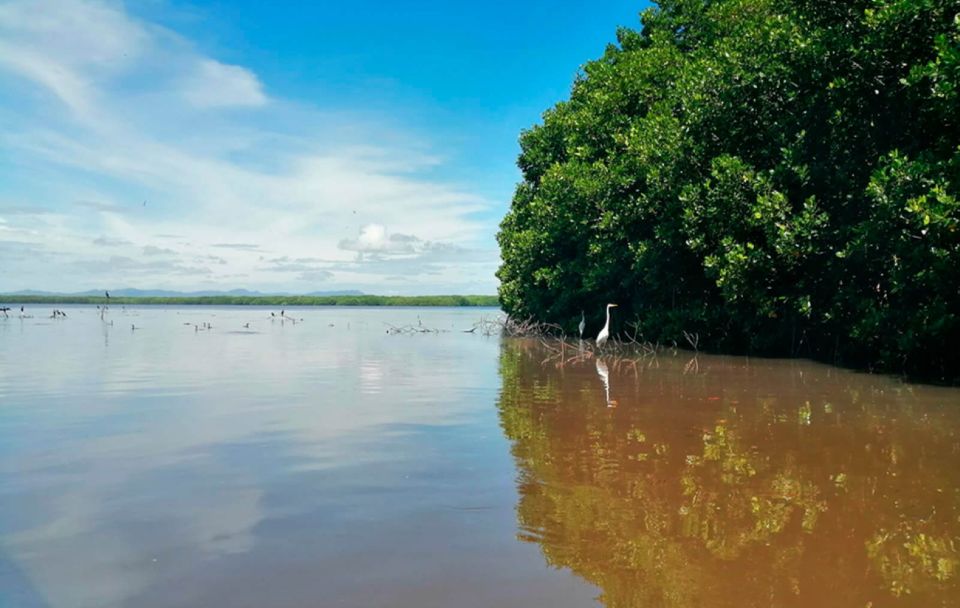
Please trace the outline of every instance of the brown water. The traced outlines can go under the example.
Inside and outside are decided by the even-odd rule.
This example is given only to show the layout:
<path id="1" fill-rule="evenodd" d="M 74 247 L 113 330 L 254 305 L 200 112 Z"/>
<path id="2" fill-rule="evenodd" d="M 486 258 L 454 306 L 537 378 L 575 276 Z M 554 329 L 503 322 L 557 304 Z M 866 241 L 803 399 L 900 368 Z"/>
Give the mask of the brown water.
<path id="1" fill-rule="evenodd" d="M 959 606 L 960 600 L 960 394 L 956 389 L 906 385 L 896 381 L 801 361 L 777 361 L 681 354 L 636 362 L 588 359 L 560 364 L 538 343 L 513 342 L 502 349 L 500 416 L 519 469 L 517 514 L 523 540 L 539 546 L 548 564 L 572 571 L 601 589 L 600 601 L 608 607 L 671 606 Z"/>
<path id="2" fill-rule="evenodd" d="M 960 390 L 907 384 L 805 362 L 665 354 L 641 361 L 584 358 L 560 365 L 541 344 L 461 332 L 495 311 L 468 309 L 296 309 L 297 323 L 271 321 L 269 311 L 252 308 L 151 308 L 111 311 L 109 326 L 91 308 L 70 307 L 68 319 L 0 318 L 0 607 L 412 607 L 956 606 L 960 597 Z M 390 335 L 385 323 L 441 329 L 438 334 Z"/>

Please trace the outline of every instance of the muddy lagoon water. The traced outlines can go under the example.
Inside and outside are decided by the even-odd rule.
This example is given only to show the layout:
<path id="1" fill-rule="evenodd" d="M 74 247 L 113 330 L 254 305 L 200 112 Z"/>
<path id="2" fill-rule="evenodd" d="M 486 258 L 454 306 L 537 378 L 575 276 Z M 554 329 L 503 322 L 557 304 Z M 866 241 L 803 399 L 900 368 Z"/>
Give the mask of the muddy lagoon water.
<path id="1" fill-rule="evenodd" d="M 916 385 L 804 361 L 664 353 L 655 358 L 576 357 L 563 363 L 542 343 L 463 332 L 494 309 L 308 308 L 285 311 L 299 322 L 277 320 L 268 309 L 249 307 L 113 307 L 103 322 L 94 307 L 66 306 L 67 319 L 50 319 L 50 307 L 30 306 L 30 318 L 0 318 L 0 607 L 266 606 L 433 607 L 957 606 L 960 598 L 960 389 Z M 388 326 L 423 326 L 439 332 L 392 335 Z"/>

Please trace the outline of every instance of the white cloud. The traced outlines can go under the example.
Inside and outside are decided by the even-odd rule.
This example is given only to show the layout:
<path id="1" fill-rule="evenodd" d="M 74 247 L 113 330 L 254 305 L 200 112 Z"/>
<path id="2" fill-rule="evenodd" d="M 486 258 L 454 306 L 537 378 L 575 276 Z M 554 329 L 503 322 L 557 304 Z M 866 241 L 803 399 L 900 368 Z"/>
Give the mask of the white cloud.
<path id="1" fill-rule="evenodd" d="M 268 100 L 262 90 L 262 85 L 252 72 L 240 66 L 227 65 L 214 60 L 204 59 L 197 66 L 195 72 L 184 83 L 184 96 L 194 105 L 202 108 L 238 106 L 261 106 Z"/>
<path id="2" fill-rule="evenodd" d="M 14 1 L 0 5 L 0 67 L 43 86 L 77 115 L 86 117 L 95 112 L 99 83 L 124 71 L 138 58 L 149 40 L 148 32 L 124 13 L 108 4 L 78 0 L 59 0 L 51 2 Z"/>
<path id="3" fill-rule="evenodd" d="M 339 247 L 344 250 L 362 253 L 401 254 L 409 254 L 414 253 L 419 249 L 423 242 L 415 236 L 396 233 L 388 234 L 386 227 L 380 224 L 373 223 L 362 227 L 358 237 L 351 239 L 344 239 L 339 242 Z"/>
<path id="4" fill-rule="evenodd" d="M 218 282 L 222 287 L 297 290 L 304 281 L 323 279 L 328 286 L 378 291 L 377 284 L 403 263 L 408 283 L 397 288 L 410 292 L 449 291 L 466 281 L 489 294 L 495 288 L 492 272 L 497 260 L 491 220 L 476 219 L 490 204 L 464 186 L 442 178 L 443 156 L 431 152 L 431 141 L 379 118 L 313 107 L 265 94 L 261 78 L 247 67 L 227 64 L 203 53 L 181 35 L 137 19 L 113 2 L 50 0 L 0 4 L 0 104 L 17 107 L 16 121 L 0 137 L 0 148 L 43 179 L 34 179 L 13 202 L 16 207 L 44 209 L 43 215 L 7 214 L 2 234 L 64 259 L 60 264 L 23 259 L 5 268 L 5 288 L 81 289 L 101 285 L 189 289 Z M 122 264 L 113 270 L 103 265 L 103 246 L 128 246 L 122 258 L 164 250 L 166 264 Z M 270 268 L 259 260 L 261 256 L 324 259 L 298 270 Z M 371 262 L 389 256 L 401 258 L 388 268 Z M 213 255 L 220 261 L 207 268 L 196 260 Z M 461 250 L 470 250 L 478 262 L 465 265 Z"/>

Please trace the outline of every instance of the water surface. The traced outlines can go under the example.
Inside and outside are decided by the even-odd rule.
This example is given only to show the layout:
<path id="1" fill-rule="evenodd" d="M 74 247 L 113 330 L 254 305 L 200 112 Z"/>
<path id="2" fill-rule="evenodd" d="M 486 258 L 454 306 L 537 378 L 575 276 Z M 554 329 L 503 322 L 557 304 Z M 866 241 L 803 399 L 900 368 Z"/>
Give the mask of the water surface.
<path id="1" fill-rule="evenodd" d="M 295 309 L 286 312 L 302 322 L 280 321 L 259 308 L 112 308 L 104 323 L 93 307 L 66 307 L 67 320 L 51 320 L 45 307 L 30 307 L 34 317 L 0 319 L 0 606 L 398 606 L 951 606 L 956 604 L 960 523 L 960 393 L 955 389 L 915 386 L 811 363 L 665 354 L 643 362 L 586 358 L 561 365 L 541 343 L 462 333 L 492 309 Z M 440 329 L 439 333 L 389 335 L 387 323 Z"/>
<path id="2" fill-rule="evenodd" d="M 572 571 L 601 589 L 600 602 L 611 607 L 678 606 L 960 606 L 960 393 L 955 389 L 919 386 L 802 361 L 762 360 L 682 354 L 640 360 L 588 359 L 563 363 L 536 341 L 505 344 L 501 358 L 502 392 L 498 407 L 519 471 L 517 515 L 522 539 L 539 546 L 548 564 Z"/>

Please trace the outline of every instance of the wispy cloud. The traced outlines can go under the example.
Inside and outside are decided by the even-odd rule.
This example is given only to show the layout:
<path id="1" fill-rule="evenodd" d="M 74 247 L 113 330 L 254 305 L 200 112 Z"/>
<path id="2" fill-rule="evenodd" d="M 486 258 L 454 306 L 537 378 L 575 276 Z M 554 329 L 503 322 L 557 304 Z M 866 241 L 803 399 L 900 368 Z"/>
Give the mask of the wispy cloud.
<path id="1" fill-rule="evenodd" d="M 75 203 L 77 206 L 99 212 L 108 212 L 117 213 L 122 212 L 123 209 L 119 206 L 112 203 L 100 201 L 92 201 L 82 200 Z"/>
<path id="2" fill-rule="evenodd" d="M 176 255 L 177 252 L 173 250 L 168 248 L 158 247 L 152 245 L 148 245 L 143 247 L 142 254 L 146 256 L 163 256 Z"/>
<path id="3" fill-rule="evenodd" d="M 332 110 L 269 94 L 270 88 L 252 68 L 208 56 L 180 34 L 134 17 L 117 3 L 93 0 L 13 1 L 0 5 L 0 103 L 16 110 L 18 121 L 0 137 L 0 150 L 57 179 L 27 183 L 16 194 L 15 206 L 48 210 L 42 217 L 0 212 L 7 222 L 0 238 L 25 242 L 41 250 L 66 254 L 65 259 L 83 266 L 87 274 L 78 277 L 73 266 L 19 261 L 4 271 L 10 288 L 87 288 L 87 283 L 192 288 L 190 277 L 200 276 L 226 287 L 301 289 L 303 282 L 321 280 L 340 288 L 376 285 L 373 258 L 402 257 L 393 263 L 410 269 L 408 292 L 446 291 L 465 278 L 491 292 L 497 256 L 492 244 L 493 225 L 476 217 L 491 204 L 454 180 L 441 179 L 444 157 L 431 151 L 430 139 L 375 115 Z M 132 247 L 123 253 L 172 258 L 169 265 L 132 263 L 127 256 L 108 268 L 101 251 L 107 247 Z M 326 260 L 280 270 L 257 259 L 266 252 L 278 258 Z M 460 249 L 480 252 L 485 261 L 465 264 Z M 206 255 L 218 257 L 208 265 L 195 265 L 192 261 Z M 118 272 L 140 270 L 136 277 L 117 277 Z M 241 274 L 248 283 L 235 284 Z M 428 274 L 436 280 L 417 280 Z"/>
<path id="4" fill-rule="evenodd" d="M 81 260 L 70 263 L 75 271 L 91 275 L 104 276 L 112 279 L 112 284 L 121 283 L 124 279 L 132 274 L 142 274 L 153 277 L 160 277 L 166 275 L 191 276 L 203 276 L 211 274 L 211 268 L 197 265 L 187 265 L 175 260 L 140 260 L 125 256 L 118 256 L 114 255 L 106 258 Z"/>
<path id="5" fill-rule="evenodd" d="M 241 251 L 256 251 L 260 249 L 260 245 L 249 243 L 215 243 L 210 246 L 217 248 L 230 249 Z"/>
<path id="6" fill-rule="evenodd" d="M 183 84 L 183 94 L 188 101 L 197 107 L 204 108 L 239 106 L 261 106 L 267 102 L 262 85 L 252 72 L 240 66 L 224 64 L 210 59 L 200 61 L 191 75 L 186 78 Z"/>
<path id="7" fill-rule="evenodd" d="M 99 236 L 92 241 L 94 245 L 105 247 L 118 247 L 132 244 L 128 241 L 123 239 L 113 238 L 105 236 Z"/>

